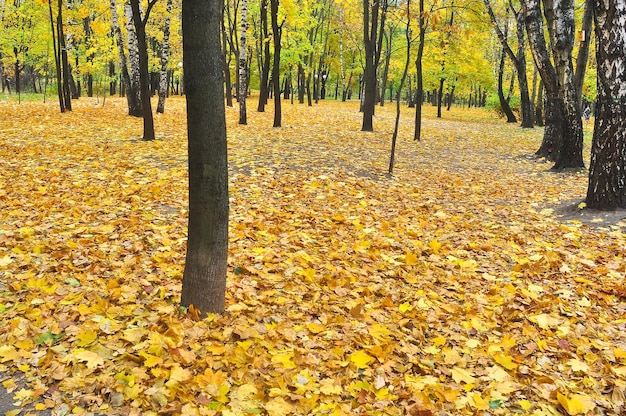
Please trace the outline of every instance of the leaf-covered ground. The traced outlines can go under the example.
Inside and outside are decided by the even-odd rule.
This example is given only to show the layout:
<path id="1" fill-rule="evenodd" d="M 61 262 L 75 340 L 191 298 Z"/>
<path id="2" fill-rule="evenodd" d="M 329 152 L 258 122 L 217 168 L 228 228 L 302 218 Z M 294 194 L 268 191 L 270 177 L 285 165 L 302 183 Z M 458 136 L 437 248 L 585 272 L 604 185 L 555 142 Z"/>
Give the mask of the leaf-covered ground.
<path id="1" fill-rule="evenodd" d="M 553 212 L 560 204 L 584 199 L 587 172 L 558 174 L 528 157 L 540 144 L 542 130 L 523 130 L 477 110 L 454 109 L 438 121 L 427 106 L 423 142 L 412 142 L 412 113 L 405 109 L 394 177 L 386 176 L 394 107 L 377 108 L 376 133 L 361 133 L 357 103 L 324 102 L 312 107 L 285 104 L 282 129 L 271 129 L 272 113 L 249 112 L 249 126 L 239 126 L 237 109 L 228 109 L 231 192 L 231 228 L 227 302 L 228 313 L 197 322 L 185 315 L 178 305 L 185 250 L 187 189 L 184 101 L 174 97 L 156 119 L 157 142 L 141 142 L 141 121 L 126 116 L 124 101 L 110 98 L 103 107 L 88 99 L 78 100 L 74 113 L 61 115 L 53 103 L 1 103 L 0 195 L 0 371 L 16 405 L 63 414 L 151 415 L 164 414 L 201 415 L 356 415 L 510 415 L 624 415 L 626 382 L 626 235 L 620 226 L 589 227 L 577 221 L 561 221 Z"/>

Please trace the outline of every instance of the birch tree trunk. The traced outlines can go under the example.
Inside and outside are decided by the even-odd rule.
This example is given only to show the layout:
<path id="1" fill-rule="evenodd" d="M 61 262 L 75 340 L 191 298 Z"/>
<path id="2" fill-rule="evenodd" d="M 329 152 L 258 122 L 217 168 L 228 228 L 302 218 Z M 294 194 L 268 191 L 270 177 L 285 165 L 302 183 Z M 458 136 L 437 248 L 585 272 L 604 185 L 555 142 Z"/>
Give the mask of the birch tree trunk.
<path id="1" fill-rule="evenodd" d="M 269 82 L 270 62 L 271 58 L 269 37 L 268 20 L 268 12 L 267 8 L 268 4 L 268 0 L 261 0 L 260 9 L 260 22 L 261 38 L 260 40 L 261 44 L 259 49 L 261 62 L 261 75 L 259 101 L 257 111 L 260 112 L 264 112 L 268 100 L 269 92 Z"/>
<path id="2" fill-rule="evenodd" d="M 560 171 L 567 168 L 583 168 L 584 164 L 582 155 L 583 143 L 583 135 L 581 114 L 574 82 L 574 69 L 572 59 L 574 36 L 574 0 L 543 0 L 546 18 L 551 39 L 551 47 L 557 78 L 557 84 L 559 88 L 559 96 L 563 104 L 563 137 L 560 150 L 552 170 Z"/>
<path id="3" fill-rule="evenodd" d="M 134 95 L 132 101 L 137 105 L 131 110 L 129 107 L 129 114 L 138 117 L 142 117 L 142 105 L 140 85 L 140 68 L 139 55 L 136 30 L 134 26 L 132 17 L 133 15 L 130 3 L 128 1 L 125 5 L 125 10 L 128 47 L 128 58 L 129 63 L 128 67 L 129 71 L 129 85 L 127 91 L 127 95 Z"/>
<path id="4" fill-rule="evenodd" d="M 626 15 L 626 2 L 622 0 L 594 0 L 597 73 L 597 104 L 586 203 L 589 208 L 605 210 L 614 210 L 618 208 L 626 208 L 626 87 Z"/>
<path id="5" fill-rule="evenodd" d="M 172 0 L 167 0 L 166 9 L 166 17 L 164 31 L 164 35 L 161 58 L 161 64 L 159 88 L 158 94 L 159 96 L 156 113 L 164 113 L 164 106 L 167 93 L 167 77 L 169 57 L 169 45 L 170 25 L 172 4 Z"/>
<path id="6" fill-rule="evenodd" d="M 270 5 L 271 21 L 273 36 L 274 53 L 272 69 L 272 82 L 274 97 L 274 118 L 273 127 L 281 127 L 282 121 L 281 95 L 280 92 L 280 57 L 281 51 L 282 23 L 278 24 L 278 14 L 279 0 L 270 0 Z"/>
<path id="7" fill-rule="evenodd" d="M 548 160 L 554 161 L 558 159 L 563 135 L 562 110 L 563 105 L 559 95 L 556 70 L 552 64 L 544 35 L 543 15 L 541 11 L 540 0 L 525 0 L 526 16 L 526 24 L 530 47 L 536 66 L 541 76 L 545 93 L 545 103 L 544 110 L 545 126 L 542 144 L 536 153 L 536 157 L 544 157 Z"/>
<path id="8" fill-rule="evenodd" d="M 247 112 L 246 108 L 247 88 L 248 84 L 247 79 L 247 12 L 248 11 L 247 0 L 241 0 L 241 14 L 240 31 L 239 54 L 238 66 L 239 80 L 238 85 L 239 89 L 238 93 L 240 110 L 239 115 L 239 124 L 247 124 Z"/>
<path id="9" fill-rule="evenodd" d="M 112 28 L 116 41 L 118 52 L 118 56 L 120 64 L 121 81 L 123 84 L 123 88 L 126 92 L 126 96 L 128 105 L 128 109 L 129 115 L 138 117 L 141 116 L 141 107 L 136 100 L 137 96 L 130 93 L 131 89 L 129 72 L 128 68 L 124 42 L 119 22 L 115 0 L 110 0 L 110 6 L 112 18 Z"/>

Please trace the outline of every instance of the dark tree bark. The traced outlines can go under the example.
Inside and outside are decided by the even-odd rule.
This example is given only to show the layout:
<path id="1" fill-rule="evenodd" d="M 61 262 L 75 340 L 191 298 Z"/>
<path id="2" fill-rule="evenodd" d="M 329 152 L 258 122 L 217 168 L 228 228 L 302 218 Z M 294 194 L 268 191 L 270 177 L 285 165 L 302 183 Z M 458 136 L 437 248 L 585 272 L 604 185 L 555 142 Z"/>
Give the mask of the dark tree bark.
<path id="1" fill-rule="evenodd" d="M 552 64 L 544 36 L 543 19 L 539 0 L 525 0 L 526 14 L 526 23 L 530 46 L 536 66 L 541 76 L 545 93 L 544 109 L 545 121 L 545 126 L 542 144 L 536 153 L 537 157 L 544 157 L 548 160 L 555 162 L 555 166 L 566 167 L 562 161 L 566 159 L 562 155 L 565 144 L 565 106 L 560 91 L 557 71 Z"/>
<path id="2" fill-rule="evenodd" d="M 400 120 L 400 105 L 401 93 L 407 76 L 410 60 L 411 38 L 410 26 L 411 22 L 411 13 L 410 7 L 411 5 L 410 0 L 407 0 L 406 5 L 406 18 L 405 37 L 407 45 L 407 49 L 406 51 L 407 55 L 399 87 L 398 86 L 396 101 L 396 114 L 394 126 L 394 131 L 392 137 L 392 146 L 390 155 L 390 159 L 388 171 L 389 174 L 393 174 L 393 170 L 395 162 L 395 152 Z"/>
<path id="3" fill-rule="evenodd" d="M 220 21 L 222 0 L 183 0 L 182 7 L 183 54 L 187 108 L 189 176 L 189 216 L 186 260 L 182 285 L 181 305 L 199 310 L 201 318 L 206 313 L 220 313 L 224 312 L 228 248 L 228 170 L 224 97 L 223 68 L 220 43 Z"/>
<path id="4" fill-rule="evenodd" d="M 626 18 L 626 5 L 620 1 L 594 0 L 596 45 L 597 77 L 597 101 L 591 160 L 589 174 L 589 182 L 586 199 L 586 203 L 589 208 L 604 210 L 614 210 L 618 208 L 626 208 L 626 91 L 624 87 L 626 83 Z"/>
<path id="5" fill-rule="evenodd" d="M 544 89 L 543 82 L 544 81 L 540 80 L 538 90 L 537 100 L 535 106 L 535 120 L 537 126 L 544 127 L 543 105 L 544 101 L 543 95 Z"/>
<path id="6" fill-rule="evenodd" d="M 373 131 L 373 118 L 377 96 L 377 69 L 380 58 L 381 50 L 382 36 L 379 32 L 379 27 L 384 28 L 387 6 L 387 0 L 376 0 L 370 5 L 370 0 L 363 0 L 363 31 L 365 51 L 364 88 L 363 106 L 362 107 L 363 114 L 362 131 Z"/>
<path id="7" fill-rule="evenodd" d="M 228 46 L 227 37 L 228 36 L 225 23 L 225 12 L 223 7 L 222 10 L 221 22 L 222 34 L 222 52 L 223 68 L 225 80 L 226 102 L 227 107 L 233 107 L 232 81 L 231 79 L 230 66 L 231 54 L 227 47 Z"/>
<path id="8" fill-rule="evenodd" d="M 259 49 L 261 52 L 260 56 L 261 62 L 260 87 L 259 100 L 257 110 L 259 112 L 264 112 L 268 100 L 269 90 L 269 83 L 270 61 L 271 57 L 270 50 L 268 20 L 267 16 L 268 12 L 267 8 L 268 4 L 268 0 L 261 0 L 260 9 L 260 24 L 261 38 L 259 41 L 261 44 Z"/>
<path id="9" fill-rule="evenodd" d="M 445 81 L 445 78 L 440 78 L 439 83 L 439 85 L 437 95 L 437 117 L 440 118 L 442 117 L 442 110 L 441 112 L 443 97 L 443 89 Z"/>
<path id="10" fill-rule="evenodd" d="M 534 126 L 532 107 L 530 100 L 526 70 L 525 44 L 524 27 L 524 7 L 520 7 L 520 9 L 516 11 L 511 8 L 515 15 L 518 41 L 518 48 L 517 55 L 513 52 L 509 45 L 505 35 L 499 26 L 495 15 L 491 6 L 490 0 L 483 0 L 486 8 L 499 40 L 503 48 L 513 63 L 516 69 L 520 91 L 521 119 L 521 127 L 526 128 L 533 128 Z"/>
<path id="11" fill-rule="evenodd" d="M 65 44 L 65 35 L 63 29 L 63 18 L 62 14 L 63 4 L 63 0 L 58 0 L 58 12 L 56 24 L 57 24 L 57 37 L 60 60 L 61 60 L 62 82 L 63 98 L 65 111 L 72 111 L 70 84 L 70 70 L 66 45 Z"/>
<path id="12" fill-rule="evenodd" d="M 166 17 L 164 29 L 164 36 L 161 54 L 161 67 L 159 77 L 158 97 L 159 96 L 157 107 L 157 113 L 163 113 L 164 111 L 165 100 L 167 95 L 168 81 L 167 83 L 168 74 L 169 52 L 170 47 L 169 43 L 170 25 L 172 4 L 172 0 L 167 0 L 166 7 Z"/>
<path id="13" fill-rule="evenodd" d="M 497 86 L 499 102 L 502 109 L 507 118 L 507 123 L 516 123 L 517 120 L 511 108 L 507 99 L 505 98 L 503 90 L 503 79 L 506 53 L 503 49 L 501 56 L 498 72 L 498 84 Z"/>
<path id="14" fill-rule="evenodd" d="M 139 4 L 139 0 L 130 0 L 132 10 L 134 26 L 137 34 L 137 43 L 139 59 L 140 90 L 141 94 L 143 125 L 144 130 L 142 140 L 148 141 L 155 140 L 154 123 L 150 98 L 150 84 L 148 62 L 148 55 L 145 28 L 151 10 L 157 0 L 151 0 L 142 19 Z"/>
<path id="15" fill-rule="evenodd" d="M 424 0 L 419 0 L 419 15 L 418 19 L 419 27 L 419 40 L 417 54 L 415 63 L 416 67 L 416 90 L 415 109 L 416 107 L 415 119 L 414 140 L 421 140 L 421 133 L 422 111 L 423 97 L 424 93 L 423 88 L 423 75 L 422 62 L 424 47 L 426 26 L 425 28 L 424 5 Z"/>
<path id="16" fill-rule="evenodd" d="M 53 16 L 52 5 L 51 0 L 48 0 L 49 12 L 50 19 L 54 53 L 56 74 L 57 88 L 57 93 L 59 101 L 60 110 L 61 114 L 65 112 L 65 108 L 63 96 L 62 77 L 61 63 L 59 53 L 57 46 L 55 24 Z M 4 81 L 3 83 L 3 93 L 4 91 Z M 10 88 L 9 91 L 10 94 Z"/>
<path id="17" fill-rule="evenodd" d="M 281 48 L 282 26 L 284 22 L 280 24 L 278 22 L 278 12 L 279 0 L 271 0 L 270 5 L 271 20 L 273 36 L 274 53 L 272 71 L 272 75 L 274 99 L 274 118 L 273 127 L 281 127 L 282 119 L 280 84 L 280 58 Z"/>

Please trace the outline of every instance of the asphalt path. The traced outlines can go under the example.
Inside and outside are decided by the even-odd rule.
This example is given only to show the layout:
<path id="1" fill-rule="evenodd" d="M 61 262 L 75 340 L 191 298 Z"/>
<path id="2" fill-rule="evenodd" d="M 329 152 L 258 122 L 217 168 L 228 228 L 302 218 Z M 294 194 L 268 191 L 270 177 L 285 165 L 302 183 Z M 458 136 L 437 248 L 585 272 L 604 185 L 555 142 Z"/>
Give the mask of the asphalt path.
<path id="1" fill-rule="evenodd" d="M 13 405 L 14 401 L 13 396 L 14 396 L 14 392 L 9 393 L 4 387 L 2 383 L 0 383 L 0 415 L 4 416 L 11 410 L 21 409 L 23 411 L 18 414 L 23 415 L 28 413 L 32 413 L 41 416 L 53 416 L 52 412 L 48 409 L 40 411 L 36 411 L 34 407 L 37 402 L 29 404 L 23 408 L 17 407 Z M 0 373 L 0 381 L 4 381 L 11 378 L 14 378 L 18 387 L 18 391 L 25 384 L 18 378 L 14 377 L 8 373 Z"/>

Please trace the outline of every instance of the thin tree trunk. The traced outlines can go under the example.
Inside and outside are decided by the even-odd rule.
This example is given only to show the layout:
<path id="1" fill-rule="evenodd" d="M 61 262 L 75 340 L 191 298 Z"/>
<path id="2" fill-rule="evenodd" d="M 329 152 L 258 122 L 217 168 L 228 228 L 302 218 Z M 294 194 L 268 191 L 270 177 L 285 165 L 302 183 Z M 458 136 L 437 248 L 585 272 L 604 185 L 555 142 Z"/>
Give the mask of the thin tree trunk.
<path id="1" fill-rule="evenodd" d="M 279 0 L 271 0 L 270 3 L 274 50 L 273 64 L 272 69 L 272 77 L 274 97 L 274 118 L 273 127 L 281 127 L 282 119 L 280 84 L 280 58 L 281 48 L 282 26 L 282 22 L 279 26 L 278 19 L 278 12 Z"/>
<path id="2" fill-rule="evenodd" d="M 418 20 L 419 26 L 419 38 L 418 49 L 415 63 L 416 67 L 416 90 L 415 109 L 416 107 L 415 119 L 414 140 L 421 140 L 422 107 L 423 101 L 423 73 L 422 62 L 424 47 L 426 26 L 425 28 L 424 5 L 424 0 L 419 0 L 419 16 Z"/>
<path id="3" fill-rule="evenodd" d="M 137 43 L 139 59 L 140 83 L 140 87 L 142 107 L 143 124 L 144 130 L 142 140 L 147 141 L 155 140 L 154 124 L 150 96 L 150 90 L 149 75 L 147 46 L 146 39 L 145 26 L 149 16 L 150 10 L 157 0 L 151 0 L 143 18 L 141 16 L 139 0 L 130 0 L 131 4 L 134 24 L 137 36 Z"/>
<path id="4" fill-rule="evenodd" d="M 268 0 L 261 0 L 260 13 L 261 47 L 262 55 L 260 87 L 259 100 L 257 111 L 260 112 L 265 112 L 265 106 L 268 102 L 269 88 L 269 82 L 270 62 L 271 58 L 270 49 L 269 33 L 267 11 Z"/>
<path id="5" fill-rule="evenodd" d="M 240 32 L 239 53 L 238 62 L 239 84 L 238 96 L 239 98 L 239 124 L 247 124 L 247 115 L 246 102 L 248 86 L 247 59 L 247 26 L 248 28 L 247 17 L 248 8 L 247 5 L 247 0 L 241 0 L 241 13 Z"/>
<path id="6" fill-rule="evenodd" d="M 143 117 L 143 111 L 140 81 L 140 62 L 136 29 L 133 24 L 133 13 L 130 3 L 125 3 L 125 13 L 127 21 L 126 27 L 127 29 L 129 82 L 128 88 L 126 92 L 127 95 L 134 95 L 132 101 L 136 106 L 131 110 L 129 107 L 129 114 L 138 117 Z"/>
<path id="7" fill-rule="evenodd" d="M 62 87 L 61 72 L 61 66 L 60 57 L 58 53 L 56 37 L 56 32 L 55 25 L 52 8 L 51 0 L 48 0 L 49 12 L 50 19 L 54 53 L 57 87 L 57 93 L 59 101 L 60 110 L 61 114 L 65 112 L 65 108 L 64 104 Z M 4 91 L 4 81 L 3 83 L 3 93 Z"/>
<path id="8" fill-rule="evenodd" d="M 363 114 L 362 131 L 373 131 L 373 118 L 376 99 L 376 91 L 377 87 L 376 78 L 377 67 L 376 62 L 376 51 L 378 28 L 378 22 L 380 7 L 380 2 L 377 0 L 370 6 L 370 0 L 363 0 L 363 33 L 365 49 L 365 66 L 363 79 L 364 83 L 363 103 L 362 108 Z"/>
<path id="9" fill-rule="evenodd" d="M 504 76 L 504 60 L 506 53 L 503 48 L 500 58 L 500 64 L 498 68 L 498 98 L 500 101 L 500 107 L 502 107 L 502 111 L 506 117 L 506 123 L 517 123 L 517 119 L 514 114 L 509 103 L 504 96 L 504 91 L 502 91 L 502 83 Z"/>
<path id="10" fill-rule="evenodd" d="M 159 84 L 159 96 L 157 108 L 157 113 L 163 113 L 164 111 L 165 100 L 167 95 L 168 81 L 167 83 L 168 74 L 169 52 L 169 45 L 170 25 L 172 4 L 172 0 L 167 0 L 166 11 L 166 17 L 164 29 L 164 35 L 161 58 L 161 66 Z"/>
<path id="11" fill-rule="evenodd" d="M 399 127 L 400 113 L 400 103 L 401 93 L 407 76 L 410 60 L 411 39 L 410 26 L 411 21 L 410 10 L 410 0 L 407 0 L 406 9 L 406 16 L 407 22 L 405 30 L 405 34 L 407 45 L 407 55 L 399 87 L 398 87 L 396 99 L 396 114 L 394 126 L 394 131 L 392 137 L 392 145 L 388 173 L 392 175 L 395 162 L 395 151 Z"/>
<path id="12" fill-rule="evenodd" d="M 582 37 L 578 52 L 576 63 L 574 79 L 575 88 L 580 111 L 582 100 L 582 91 L 590 48 L 591 41 L 591 33 L 593 17 L 593 0 L 586 0 L 584 13 L 581 28 L 581 33 Z"/>
<path id="13" fill-rule="evenodd" d="M 131 82 L 125 52 L 124 42 L 117 13 L 115 0 L 110 0 L 110 6 L 112 17 L 112 29 L 115 35 L 120 65 L 121 86 L 120 91 L 120 95 L 126 95 L 128 107 L 128 114 L 137 117 L 141 116 L 141 109 L 140 104 L 137 100 L 136 94 L 131 94 Z"/>
<path id="14" fill-rule="evenodd" d="M 61 60 L 62 76 L 62 86 L 65 111 L 71 111 L 72 109 L 70 89 L 70 73 L 67 50 L 65 43 L 65 36 L 63 30 L 63 18 L 62 16 L 63 0 L 58 0 L 57 30 L 57 35 L 59 54 Z"/>

